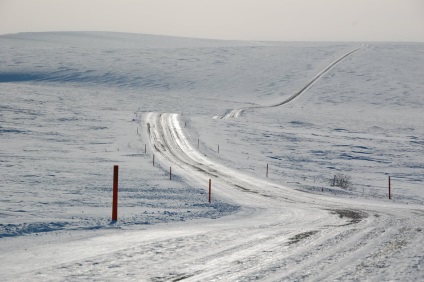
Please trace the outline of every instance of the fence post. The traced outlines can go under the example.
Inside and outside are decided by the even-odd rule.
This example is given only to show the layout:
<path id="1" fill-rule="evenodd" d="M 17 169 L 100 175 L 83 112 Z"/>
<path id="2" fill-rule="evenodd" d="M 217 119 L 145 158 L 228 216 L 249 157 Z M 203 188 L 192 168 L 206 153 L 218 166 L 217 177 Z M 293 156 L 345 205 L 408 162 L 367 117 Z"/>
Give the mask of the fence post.
<path id="1" fill-rule="evenodd" d="M 211 203 L 211 179 L 209 179 L 209 203 Z"/>
<path id="2" fill-rule="evenodd" d="M 117 221 L 118 205 L 118 172 L 119 168 L 118 165 L 114 165 L 113 180 L 113 194 L 112 213 L 112 221 Z"/>
<path id="3" fill-rule="evenodd" d="M 388 193 L 389 197 L 389 201 L 391 198 L 391 178 L 389 175 L 388 179 L 388 183 L 389 195 Z"/>

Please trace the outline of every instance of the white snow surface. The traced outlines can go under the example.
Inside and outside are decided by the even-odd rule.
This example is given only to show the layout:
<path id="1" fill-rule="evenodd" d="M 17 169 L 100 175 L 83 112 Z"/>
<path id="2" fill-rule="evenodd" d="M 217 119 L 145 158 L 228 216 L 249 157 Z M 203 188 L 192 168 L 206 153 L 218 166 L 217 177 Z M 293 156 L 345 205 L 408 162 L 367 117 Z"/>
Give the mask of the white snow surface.
<path id="1" fill-rule="evenodd" d="M 422 78 L 424 62 L 424 43 L 329 43 L 219 41 L 105 32 L 56 32 L 0 35 L 0 169 L 0 259 L 1 281 L 257 281 L 320 281 L 325 280 L 424 281 L 424 82 Z M 118 222 L 111 222 L 113 165 L 119 165 L 119 199 Z M 349 188 L 332 187 L 331 180 L 338 173 L 352 178 Z M 392 199 L 388 200 L 388 176 L 392 178 Z M 212 202 L 208 203 L 208 180 L 212 181 Z M 168 177 L 172 166 L 172 181 Z"/>

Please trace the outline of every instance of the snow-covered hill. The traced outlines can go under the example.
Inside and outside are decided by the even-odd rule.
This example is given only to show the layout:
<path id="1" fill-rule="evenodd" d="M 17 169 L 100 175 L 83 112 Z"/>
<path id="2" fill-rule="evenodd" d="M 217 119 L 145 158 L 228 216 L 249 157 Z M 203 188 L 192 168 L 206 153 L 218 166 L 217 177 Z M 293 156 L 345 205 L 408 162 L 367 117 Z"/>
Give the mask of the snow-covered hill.
<path id="1" fill-rule="evenodd" d="M 53 33 L 26 33 L 0 36 L 0 169 L 0 263 L 6 280 L 118 279 L 163 281 L 183 279 L 208 281 L 212 279 L 238 280 L 329 280 L 333 279 L 418 280 L 423 278 L 424 155 L 423 90 L 424 44 L 371 43 L 340 61 L 297 98 L 287 104 L 271 108 L 294 94 L 331 63 L 362 45 L 357 43 L 250 42 L 207 40 L 131 34 L 95 32 L 57 32 Z M 110 223 L 111 208 L 112 166 L 120 165 L 119 222 Z M 340 173 L 352 177 L 350 189 L 332 187 L 329 180 Z M 240 107 L 245 109 L 238 118 L 214 119 Z M 214 179 L 213 202 L 207 203 L 207 181 Z M 388 176 L 392 176 L 393 200 L 387 198 Z M 174 171 L 173 179 L 169 180 L 169 166 Z M 268 163 L 270 171 L 267 179 L 264 172 Z M 151 165 L 154 152 L 157 163 Z"/>

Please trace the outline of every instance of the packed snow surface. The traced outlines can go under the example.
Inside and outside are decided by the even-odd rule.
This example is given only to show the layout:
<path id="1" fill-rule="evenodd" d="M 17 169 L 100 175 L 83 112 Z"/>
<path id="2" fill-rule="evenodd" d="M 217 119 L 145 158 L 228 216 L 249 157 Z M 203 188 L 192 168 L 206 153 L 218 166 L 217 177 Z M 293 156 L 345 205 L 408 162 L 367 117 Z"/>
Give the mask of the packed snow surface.
<path id="1" fill-rule="evenodd" d="M 424 82 L 422 78 L 424 62 L 424 43 L 321 43 L 221 41 L 116 33 L 88 32 L 58 32 L 53 33 L 26 33 L 0 36 L 0 166 L 1 170 L 0 211 L 0 267 L 2 281 L 98 280 L 135 281 L 273 281 L 372 280 L 424 281 Z M 118 222 L 111 222 L 113 165 L 119 165 L 119 199 Z M 334 176 L 340 174 L 350 180 L 350 186 L 343 188 L 331 186 Z M 208 202 L 208 179 L 212 184 L 212 202 Z M 388 176 L 391 180 L 391 200 L 388 199 Z"/>

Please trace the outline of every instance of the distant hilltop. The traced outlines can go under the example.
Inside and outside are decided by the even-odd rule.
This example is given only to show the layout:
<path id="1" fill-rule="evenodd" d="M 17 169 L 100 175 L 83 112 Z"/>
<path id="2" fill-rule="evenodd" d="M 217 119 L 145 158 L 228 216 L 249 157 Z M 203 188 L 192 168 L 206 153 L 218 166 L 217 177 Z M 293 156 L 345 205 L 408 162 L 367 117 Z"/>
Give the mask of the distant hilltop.
<path id="1" fill-rule="evenodd" d="M 252 41 L 218 40 L 182 37 L 129 33 L 91 31 L 82 32 L 84 31 L 64 32 L 30 32 L 2 35 L 0 35 L 0 40 L 6 39 L 29 40 L 80 46 L 98 45 L 94 47 L 121 48 L 182 48 L 205 47 L 219 47 L 242 46 L 253 46 L 262 45 L 263 43 Z"/>

